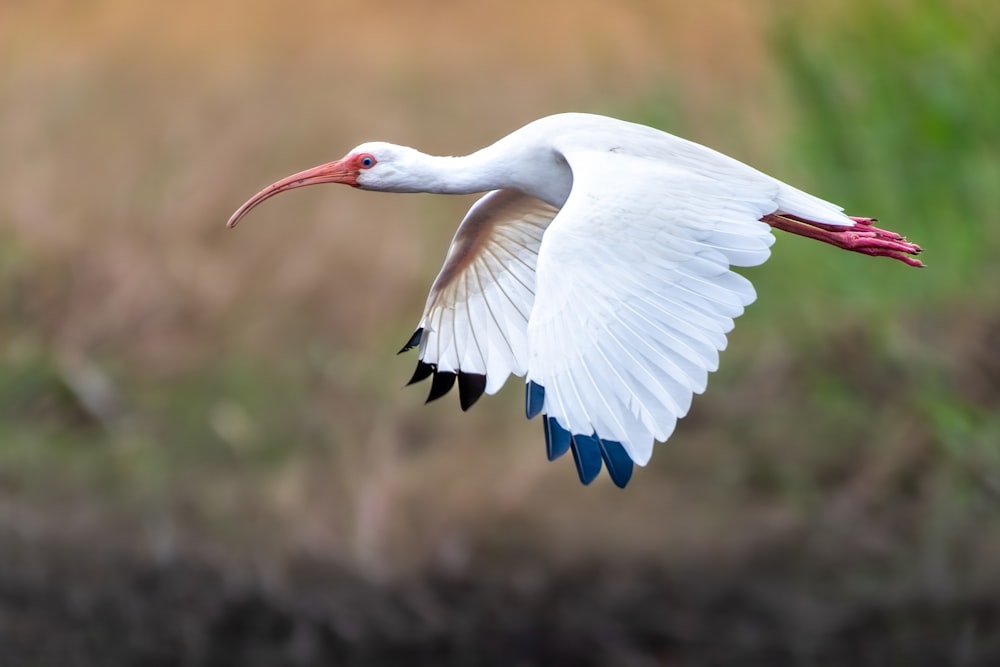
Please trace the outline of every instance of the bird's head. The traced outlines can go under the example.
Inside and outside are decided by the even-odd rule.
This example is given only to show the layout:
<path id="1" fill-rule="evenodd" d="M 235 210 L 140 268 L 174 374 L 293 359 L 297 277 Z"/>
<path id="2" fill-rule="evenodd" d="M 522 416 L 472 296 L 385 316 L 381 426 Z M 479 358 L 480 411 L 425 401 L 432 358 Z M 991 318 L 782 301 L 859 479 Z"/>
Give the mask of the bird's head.
<path id="1" fill-rule="evenodd" d="M 419 161 L 419 153 L 413 149 L 383 142 L 370 142 L 359 145 L 340 159 L 299 172 L 277 181 L 256 194 L 239 208 L 228 221 L 228 226 L 233 227 L 252 209 L 267 199 L 289 190 L 310 185 L 326 183 L 340 183 L 363 189 L 397 192 L 415 191 L 412 181 L 415 166 Z"/>

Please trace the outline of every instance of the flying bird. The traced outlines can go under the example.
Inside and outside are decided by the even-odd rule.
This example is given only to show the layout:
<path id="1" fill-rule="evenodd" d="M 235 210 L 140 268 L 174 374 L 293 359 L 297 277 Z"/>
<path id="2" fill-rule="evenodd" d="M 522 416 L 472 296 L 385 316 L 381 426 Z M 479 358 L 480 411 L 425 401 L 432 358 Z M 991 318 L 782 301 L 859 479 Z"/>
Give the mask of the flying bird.
<path id="1" fill-rule="evenodd" d="M 512 374 L 525 378 L 527 418 L 542 415 L 548 459 L 553 460 L 571 450 L 581 482 L 589 485 L 605 466 L 615 485 L 626 486 L 634 466 L 648 463 L 655 442 L 667 440 L 717 366 L 734 321 L 757 296 L 751 283 L 730 268 L 757 266 L 768 259 L 776 228 L 856 252 L 889 257 L 917 267 L 921 248 L 898 234 L 875 227 L 873 218 L 847 217 L 842 208 L 804 192 L 711 149 L 651 127 L 597 115 L 568 112 L 542 118 L 465 157 L 441 157 L 385 142 L 363 143 L 338 160 L 296 173 L 265 188 L 240 207 L 227 222 L 231 228 L 263 200 L 292 189 L 320 183 L 341 183 L 367 190 L 453 194 L 483 193 L 460 223 L 415 332 L 400 352 L 418 348 L 418 364 L 409 384 L 432 378 L 428 402 L 443 396 L 457 383 L 461 407 L 465 411 L 484 393 L 495 394 Z"/>

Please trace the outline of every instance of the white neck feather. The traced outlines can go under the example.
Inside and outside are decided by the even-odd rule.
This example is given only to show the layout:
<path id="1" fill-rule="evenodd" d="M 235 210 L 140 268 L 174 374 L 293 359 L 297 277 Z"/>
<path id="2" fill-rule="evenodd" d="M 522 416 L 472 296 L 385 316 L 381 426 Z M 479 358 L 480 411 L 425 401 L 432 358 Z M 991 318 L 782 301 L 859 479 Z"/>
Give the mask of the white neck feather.
<path id="1" fill-rule="evenodd" d="M 384 181 L 370 184 L 371 189 L 395 192 L 424 192 L 446 194 L 468 194 L 500 189 L 515 189 L 539 198 L 555 206 L 561 206 L 568 194 L 573 179 L 567 163 L 554 151 L 545 145 L 516 143 L 507 137 L 474 153 L 459 157 L 433 156 L 408 148 L 399 148 L 394 171 L 384 177 Z"/>

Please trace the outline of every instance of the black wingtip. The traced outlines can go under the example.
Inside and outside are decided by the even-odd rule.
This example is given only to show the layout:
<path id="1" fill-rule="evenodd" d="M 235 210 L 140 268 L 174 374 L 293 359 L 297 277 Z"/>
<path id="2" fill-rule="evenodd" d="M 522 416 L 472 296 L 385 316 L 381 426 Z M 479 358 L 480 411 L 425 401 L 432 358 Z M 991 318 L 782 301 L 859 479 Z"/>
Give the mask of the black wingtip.
<path id="1" fill-rule="evenodd" d="M 462 411 L 467 411 L 482 395 L 485 391 L 486 385 L 486 375 L 482 374 L 458 372 L 458 379 L 460 403 Z"/>
<path id="2" fill-rule="evenodd" d="M 448 393 L 454 385 L 456 378 L 456 373 L 445 371 L 437 371 L 434 374 L 430 391 L 425 403 L 433 401 Z"/>
<path id="3" fill-rule="evenodd" d="M 526 417 L 530 420 L 539 414 L 542 410 L 544 406 L 544 399 L 545 391 L 543 386 L 532 381 L 529 381 L 526 388 Z"/>
<path id="4" fill-rule="evenodd" d="M 412 376 L 405 386 L 409 386 L 425 379 L 431 375 L 434 370 L 434 366 L 418 360 L 416 368 Z"/>
<path id="5" fill-rule="evenodd" d="M 397 354 L 401 354 L 410 350 L 419 345 L 422 339 L 424 329 L 422 328 L 417 328 L 405 345 L 401 348 Z"/>

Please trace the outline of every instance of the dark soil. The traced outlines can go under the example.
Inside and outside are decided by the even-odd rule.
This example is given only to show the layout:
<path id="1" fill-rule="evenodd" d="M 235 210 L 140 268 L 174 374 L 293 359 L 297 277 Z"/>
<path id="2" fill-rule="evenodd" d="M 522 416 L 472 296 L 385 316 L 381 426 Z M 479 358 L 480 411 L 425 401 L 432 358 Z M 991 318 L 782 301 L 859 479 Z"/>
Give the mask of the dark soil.
<path id="1" fill-rule="evenodd" d="M 5 666 L 254 666 L 373 665 L 635 665 L 1000 665 L 1000 596 L 993 592 L 949 596 L 920 591 L 875 595 L 781 571 L 782 554 L 770 553 L 741 568 L 716 568 L 710 562 L 669 570 L 634 564 L 598 564 L 555 573 L 539 563 L 474 568 L 459 576 L 431 572 L 390 583 L 372 583 L 328 563 L 304 562 L 289 565 L 280 576 L 237 574 L 222 565 L 177 558 L 160 565 L 124 552 L 95 549 L 93 545 L 36 545 L 16 552 L 0 570 L 0 664 Z"/>

